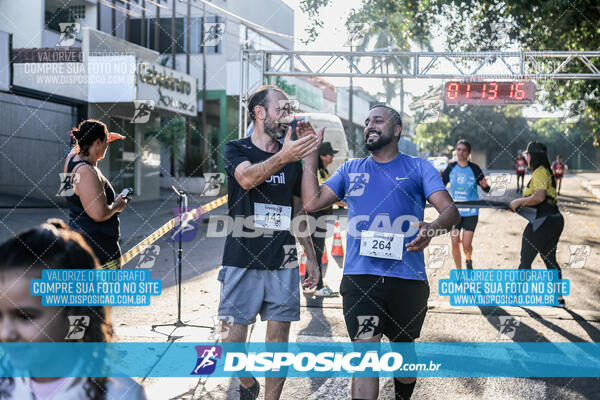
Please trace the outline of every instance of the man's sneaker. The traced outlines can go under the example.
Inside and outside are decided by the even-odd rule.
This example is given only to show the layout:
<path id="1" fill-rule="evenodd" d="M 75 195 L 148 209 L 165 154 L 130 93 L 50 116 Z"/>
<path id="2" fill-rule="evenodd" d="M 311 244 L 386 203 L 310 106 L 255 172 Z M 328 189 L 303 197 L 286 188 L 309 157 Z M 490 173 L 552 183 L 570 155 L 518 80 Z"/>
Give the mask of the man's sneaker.
<path id="1" fill-rule="evenodd" d="M 469 269 L 473 270 L 471 269 L 473 269 L 472 260 L 465 260 L 466 264 L 466 268 Z"/>
<path id="2" fill-rule="evenodd" d="M 321 288 L 315 291 L 315 296 L 326 297 L 335 297 L 340 295 L 336 292 L 334 292 L 326 285 Z"/>
<path id="3" fill-rule="evenodd" d="M 246 388 L 240 384 L 239 387 L 240 396 L 240 400 L 256 400 L 258 397 L 260 391 L 260 387 L 259 382 L 255 379 L 254 378 L 254 383 L 251 387 L 247 388 Z"/>
<path id="4" fill-rule="evenodd" d="M 559 296 L 558 299 L 558 304 L 557 306 L 561 308 L 566 308 L 565 301 L 563 296 Z"/>

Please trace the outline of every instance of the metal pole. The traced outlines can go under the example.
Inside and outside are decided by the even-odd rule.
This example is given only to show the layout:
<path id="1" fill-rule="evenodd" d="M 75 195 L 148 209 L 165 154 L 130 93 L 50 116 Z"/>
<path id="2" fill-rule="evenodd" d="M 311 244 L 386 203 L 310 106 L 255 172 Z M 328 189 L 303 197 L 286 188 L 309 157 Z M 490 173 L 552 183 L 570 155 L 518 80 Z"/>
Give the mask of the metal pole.
<path id="1" fill-rule="evenodd" d="M 191 127 L 190 125 L 191 121 L 189 116 L 185 116 L 186 136 L 186 142 L 185 163 L 186 175 L 190 175 L 193 170 L 191 163 L 192 163 L 191 150 Z M 191 0 L 187 0 L 186 31 L 186 72 L 189 76 L 190 70 L 191 29 Z M 197 99 L 197 92 L 196 97 Z"/>
<path id="2" fill-rule="evenodd" d="M 244 82 L 244 99 L 247 101 L 249 94 L 249 85 L 250 79 L 249 75 L 250 63 L 250 56 L 247 52 L 245 61 L 246 63 Z M 244 128 L 244 132 L 247 133 L 248 124 L 248 115 L 247 108 L 246 108 L 243 115 L 244 117 L 244 122 L 243 120 Z M 246 36 L 247 34 L 247 28 L 246 30 Z"/>
<path id="3" fill-rule="evenodd" d="M 245 126 L 243 126 L 243 119 L 242 115 L 244 112 L 243 104 L 244 94 L 244 67 L 245 69 L 244 58 L 245 48 L 242 48 L 240 55 L 240 80 L 239 99 L 238 110 L 239 108 L 238 117 L 238 139 L 245 137 Z"/>
<path id="4" fill-rule="evenodd" d="M 203 3 L 203 15 L 202 19 L 203 23 L 202 30 L 203 34 L 202 49 L 202 104 L 203 106 L 201 118 L 202 126 L 202 135 L 204 136 L 203 153 L 203 158 L 205 165 L 212 166 L 212 163 L 207 163 L 208 153 L 208 149 L 210 144 L 211 138 L 208 132 L 207 127 L 207 120 L 206 116 L 207 108 L 207 86 L 206 88 L 207 80 L 207 75 L 206 71 L 207 67 L 206 60 L 206 32 L 205 28 L 206 20 L 206 5 L 207 4 Z"/>
<path id="5" fill-rule="evenodd" d="M 101 31 L 101 9 L 102 5 L 100 0 L 97 0 L 97 17 L 96 15 L 97 29 L 99 31 Z"/>
<path id="6" fill-rule="evenodd" d="M 353 123 L 353 80 L 350 76 L 349 97 L 349 113 L 348 117 L 349 121 L 349 130 L 348 134 L 350 135 L 353 145 L 354 155 L 356 157 L 358 151 L 357 146 L 357 141 L 355 135 Z M 354 48 L 351 44 L 350 49 L 351 54 Z M 350 71 L 352 74 L 352 64 L 350 64 Z M 353 62 L 353 58 L 350 56 L 351 63 Z"/>
<path id="7" fill-rule="evenodd" d="M 145 0 L 142 0 L 142 7 L 141 30 L 140 28 L 141 34 L 141 46 L 147 47 L 146 38 L 146 23 Z M 128 4 L 127 3 L 129 9 L 129 2 Z"/>
<path id="8" fill-rule="evenodd" d="M 267 67 L 266 63 L 266 59 L 265 52 L 262 52 L 261 55 L 261 77 L 260 82 L 261 80 L 261 85 L 270 84 L 270 82 L 265 82 L 265 73 L 264 75 L 265 70 Z"/>
<path id="9" fill-rule="evenodd" d="M 172 0 L 172 4 L 173 8 L 172 9 L 171 30 L 171 37 L 172 57 L 172 67 L 175 71 L 176 69 L 176 42 L 175 31 L 176 9 L 176 0 Z"/>
<path id="10" fill-rule="evenodd" d="M 178 245 L 178 254 L 177 258 L 178 264 L 178 308 L 176 326 L 178 326 L 182 323 L 181 318 L 181 302 L 182 272 L 182 232 L 179 232 Z M 180 212 L 179 216 L 180 222 L 180 227 L 183 226 L 183 217 L 185 212 L 188 212 L 184 208 L 184 201 L 187 206 L 187 198 L 185 192 L 181 191 L 181 194 L 179 200 Z"/>
<path id="11" fill-rule="evenodd" d="M 113 4 L 111 15 L 112 23 L 111 32 L 112 36 L 116 36 L 116 9 L 115 4 L 116 6 L 116 0 L 112 0 L 112 6 Z"/>
<path id="12" fill-rule="evenodd" d="M 130 7 L 130 3 L 128 2 L 126 6 L 127 11 L 129 11 L 126 14 L 126 27 L 125 38 L 127 41 L 131 41 L 130 32 L 130 13 L 129 15 Z"/>
<path id="13" fill-rule="evenodd" d="M 186 73 L 189 74 L 190 72 L 190 65 L 191 33 L 191 0 L 188 0 L 187 5 L 187 11 L 186 22 L 187 26 L 186 35 Z"/>
<path id="14" fill-rule="evenodd" d="M 155 29 L 154 36 L 154 43 L 155 45 L 153 50 L 160 51 L 160 8 L 157 4 L 156 9 Z"/>

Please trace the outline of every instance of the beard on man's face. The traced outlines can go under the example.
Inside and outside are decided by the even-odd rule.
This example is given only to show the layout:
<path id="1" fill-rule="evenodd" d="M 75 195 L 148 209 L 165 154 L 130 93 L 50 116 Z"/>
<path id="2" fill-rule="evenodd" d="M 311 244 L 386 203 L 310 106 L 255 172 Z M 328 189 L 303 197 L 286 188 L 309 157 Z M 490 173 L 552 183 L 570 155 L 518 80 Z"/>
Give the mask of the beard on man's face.
<path id="1" fill-rule="evenodd" d="M 370 129 L 365 137 L 365 146 L 369 152 L 375 151 L 380 149 L 391 143 L 393 139 L 393 135 L 392 130 L 385 132 L 380 131 L 375 129 Z M 373 134 L 379 135 L 377 139 L 369 140 L 369 136 Z"/>
<path id="2" fill-rule="evenodd" d="M 274 121 L 267 115 L 264 122 L 264 132 L 270 137 L 276 141 L 279 137 L 279 133 L 278 124 Z"/>
<path id="3" fill-rule="evenodd" d="M 281 122 L 275 121 L 269 116 L 267 115 L 264 122 L 264 132 L 270 137 L 274 140 L 282 139 L 285 135 L 287 127 L 287 124 L 282 124 Z"/>

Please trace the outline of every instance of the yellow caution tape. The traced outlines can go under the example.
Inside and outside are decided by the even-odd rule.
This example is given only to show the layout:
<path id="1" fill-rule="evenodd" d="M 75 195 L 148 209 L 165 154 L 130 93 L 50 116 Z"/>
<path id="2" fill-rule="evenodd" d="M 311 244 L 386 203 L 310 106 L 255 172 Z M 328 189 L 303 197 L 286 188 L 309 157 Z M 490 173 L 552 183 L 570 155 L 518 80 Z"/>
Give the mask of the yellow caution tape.
<path id="1" fill-rule="evenodd" d="M 207 213 L 228 202 L 228 196 L 224 196 L 202 206 L 193 209 L 185 213 L 181 216 L 174 217 L 135 246 L 124 254 L 118 259 L 108 262 L 101 267 L 104 269 L 117 269 L 121 267 L 143 251 L 146 247 L 154 242 L 171 230 L 176 226 L 180 224 L 180 217 L 183 217 L 184 222 L 198 218 L 203 214 Z"/>

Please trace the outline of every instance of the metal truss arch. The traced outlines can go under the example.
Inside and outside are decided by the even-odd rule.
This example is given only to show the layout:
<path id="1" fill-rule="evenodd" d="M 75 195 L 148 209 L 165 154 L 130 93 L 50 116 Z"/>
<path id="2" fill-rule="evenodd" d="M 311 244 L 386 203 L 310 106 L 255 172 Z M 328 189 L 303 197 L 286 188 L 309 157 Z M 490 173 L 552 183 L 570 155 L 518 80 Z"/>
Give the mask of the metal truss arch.
<path id="1" fill-rule="evenodd" d="M 239 117 L 240 137 L 245 136 L 248 121 L 244 105 L 249 93 L 267 81 L 268 77 L 286 76 L 305 77 L 391 78 L 410 79 L 471 80 L 554 80 L 558 79 L 571 80 L 600 79 L 600 51 L 511 51 L 461 52 L 404 52 L 390 51 L 378 52 L 321 51 L 256 50 L 250 49 L 241 49 L 241 64 Z"/>

